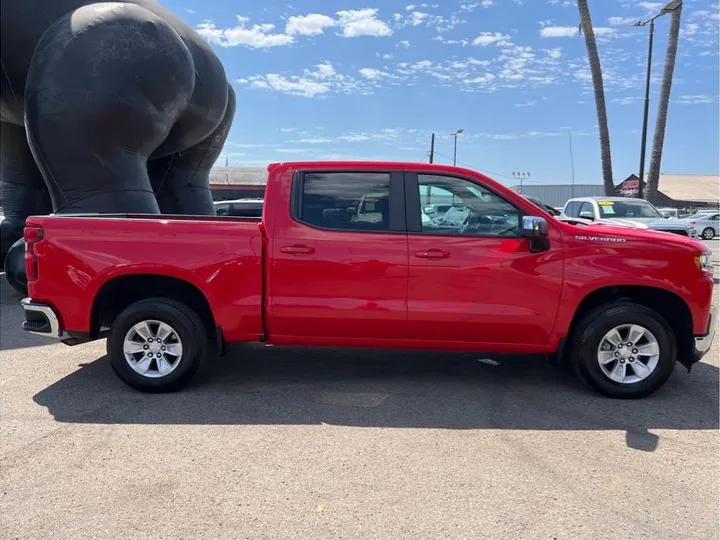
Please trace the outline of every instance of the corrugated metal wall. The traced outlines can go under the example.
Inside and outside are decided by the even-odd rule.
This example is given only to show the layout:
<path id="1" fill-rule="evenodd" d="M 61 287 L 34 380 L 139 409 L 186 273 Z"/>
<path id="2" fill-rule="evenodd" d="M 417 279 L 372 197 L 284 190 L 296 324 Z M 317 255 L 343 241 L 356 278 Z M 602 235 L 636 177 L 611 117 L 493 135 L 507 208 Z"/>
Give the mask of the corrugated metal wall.
<path id="1" fill-rule="evenodd" d="M 536 198 L 549 205 L 555 207 L 562 207 L 568 199 L 579 197 L 603 196 L 604 192 L 602 184 L 577 184 L 573 185 L 569 184 L 545 185 L 535 184 L 524 184 L 522 187 L 522 194 Z M 520 192 L 520 185 L 510 186 L 515 192 Z"/>

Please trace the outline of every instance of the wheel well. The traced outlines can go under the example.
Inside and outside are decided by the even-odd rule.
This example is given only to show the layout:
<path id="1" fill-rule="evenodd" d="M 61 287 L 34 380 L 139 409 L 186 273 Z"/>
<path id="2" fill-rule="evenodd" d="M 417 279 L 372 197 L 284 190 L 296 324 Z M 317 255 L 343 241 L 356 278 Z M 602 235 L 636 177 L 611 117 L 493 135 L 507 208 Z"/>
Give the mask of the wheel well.
<path id="1" fill-rule="evenodd" d="M 690 309 L 683 299 L 671 292 L 660 288 L 640 286 L 612 286 L 596 290 L 586 296 L 579 305 L 574 315 L 567 338 L 567 343 L 572 343 L 573 335 L 577 325 L 587 313 L 603 305 L 621 300 L 625 300 L 645 306 L 659 313 L 669 324 L 676 338 L 678 350 L 678 358 L 691 353 L 693 345 L 692 316 Z"/>
<path id="2" fill-rule="evenodd" d="M 117 316 L 126 308 L 136 302 L 149 298 L 163 297 L 175 300 L 184 304 L 196 312 L 206 326 L 209 335 L 214 335 L 216 328 L 211 308 L 205 296 L 197 287 L 186 281 L 174 277 L 146 274 L 138 274 L 114 278 L 103 285 L 94 300 L 91 318 L 91 335 L 97 335 L 102 327 L 110 327 Z"/>

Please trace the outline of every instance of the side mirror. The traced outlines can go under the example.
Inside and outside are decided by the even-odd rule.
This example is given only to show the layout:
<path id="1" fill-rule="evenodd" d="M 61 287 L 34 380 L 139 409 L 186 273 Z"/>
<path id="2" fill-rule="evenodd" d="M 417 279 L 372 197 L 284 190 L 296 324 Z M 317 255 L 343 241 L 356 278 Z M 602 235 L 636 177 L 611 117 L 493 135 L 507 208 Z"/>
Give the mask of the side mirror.
<path id="1" fill-rule="evenodd" d="M 580 218 L 589 220 L 594 221 L 595 219 L 593 212 L 584 211 L 586 212 L 581 212 L 579 215 Z"/>
<path id="2" fill-rule="evenodd" d="M 522 219 L 522 236 L 528 238 L 543 238 L 548 236 L 548 223 L 544 218 L 535 216 L 524 216 Z"/>

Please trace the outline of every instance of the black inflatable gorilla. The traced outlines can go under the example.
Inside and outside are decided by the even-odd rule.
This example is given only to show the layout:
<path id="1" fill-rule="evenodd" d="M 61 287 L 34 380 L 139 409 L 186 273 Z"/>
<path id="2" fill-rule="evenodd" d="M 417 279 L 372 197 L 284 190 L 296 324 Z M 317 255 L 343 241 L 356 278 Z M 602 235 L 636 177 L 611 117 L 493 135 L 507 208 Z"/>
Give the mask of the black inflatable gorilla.
<path id="1" fill-rule="evenodd" d="M 0 251 L 7 252 L 8 280 L 24 279 L 22 230 L 27 216 L 53 213 L 160 213 L 209 215 L 214 213 L 208 173 L 221 152 L 235 113 L 235 97 L 221 63 L 208 44 L 190 27 L 153 0 L 140 0 L 94 3 L 77 0 L 0 0 L 0 59 L 3 67 L 0 76 L 0 190 L 5 219 L 0 224 Z"/>

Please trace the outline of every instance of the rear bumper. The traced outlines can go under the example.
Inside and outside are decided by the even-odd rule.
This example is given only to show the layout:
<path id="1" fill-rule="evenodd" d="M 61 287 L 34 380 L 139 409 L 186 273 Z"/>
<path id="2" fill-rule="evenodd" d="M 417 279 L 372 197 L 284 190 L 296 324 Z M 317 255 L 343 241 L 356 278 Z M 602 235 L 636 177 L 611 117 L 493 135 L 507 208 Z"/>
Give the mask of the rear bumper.
<path id="1" fill-rule="evenodd" d="M 24 298 L 21 303 L 25 313 L 25 320 L 22 324 L 22 329 L 34 334 L 57 339 L 63 339 L 66 337 L 62 331 L 58 317 L 54 310 L 48 305 L 34 302 L 29 298 Z"/>
<path id="2" fill-rule="evenodd" d="M 715 336 L 717 324 L 717 318 L 716 306 L 711 306 L 709 321 L 707 332 L 703 335 L 694 337 L 694 348 L 693 353 L 695 363 L 696 362 L 702 359 L 710 349 L 712 345 Z"/>

